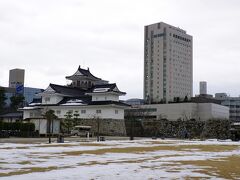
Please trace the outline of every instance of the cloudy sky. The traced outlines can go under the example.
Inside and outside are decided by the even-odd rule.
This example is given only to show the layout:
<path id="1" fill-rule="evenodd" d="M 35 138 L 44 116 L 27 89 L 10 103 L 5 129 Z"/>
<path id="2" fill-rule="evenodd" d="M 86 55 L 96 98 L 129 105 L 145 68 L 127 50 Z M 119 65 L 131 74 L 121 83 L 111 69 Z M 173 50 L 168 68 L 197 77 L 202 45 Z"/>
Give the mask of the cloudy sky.
<path id="1" fill-rule="evenodd" d="M 0 86 L 7 86 L 9 69 L 16 68 L 22 68 L 26 70 L 25 86 L 32 87 L 46 88 L 49 83 L 66 84 L 65 76 L 73 74 L 79 65 L 85 68 L 89 67 L 91 72 L 98 77 L 117 83 L 120 89 L 127 92 L 126 98 L 143 97 L 143 39 L 144 25 L 155 23 L 162 21 L 186 30 L 188 34 L 193 35 L 194 63 L 194 94 L 198 93 L 198 84 L 200 80 L 208 81 L 208 93 L 225 92 L 233 96 L 240 96 L 240 0 L 234 0 L 20 0 L 0 0 Z"/>

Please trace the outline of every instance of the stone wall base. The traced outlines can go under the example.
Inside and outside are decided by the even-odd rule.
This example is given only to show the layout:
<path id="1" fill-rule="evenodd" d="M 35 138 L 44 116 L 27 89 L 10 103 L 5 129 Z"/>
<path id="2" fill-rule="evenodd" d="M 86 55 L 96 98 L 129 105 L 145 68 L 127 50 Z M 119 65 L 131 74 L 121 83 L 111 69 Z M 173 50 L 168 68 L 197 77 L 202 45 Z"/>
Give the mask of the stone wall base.
<path id="1" fill-rule="evenodd" d="M 78 123 L 78 125 L 91 126 L 94 133 L 96 135 L 98 131 L 98 124 L 99 126 L 99 135 L 117 136 L 126 136 L 126 131 L 125 122 L 124 120 L 106 119 L 81 119 Z"/>

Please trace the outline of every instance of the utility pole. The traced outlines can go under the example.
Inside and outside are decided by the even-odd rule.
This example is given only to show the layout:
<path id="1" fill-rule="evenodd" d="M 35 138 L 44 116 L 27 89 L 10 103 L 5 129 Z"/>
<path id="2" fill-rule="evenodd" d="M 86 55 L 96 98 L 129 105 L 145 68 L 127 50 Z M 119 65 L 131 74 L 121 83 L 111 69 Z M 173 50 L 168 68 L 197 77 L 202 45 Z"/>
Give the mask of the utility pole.
<path id="1" fill-rule="evenodd" d="M 101 119 L 97 118 L 97 141 L 100 141 L 99 137 L 100 125 L 100 120 Z"/>
<path id="2" fill-rule="evenodd" d="M 131 127 L 130 140 L 134 140 L 133 131 L 133 122 L 134 118 L 132 116 L 131 118 L 131 126 L 129 127 Z"/>

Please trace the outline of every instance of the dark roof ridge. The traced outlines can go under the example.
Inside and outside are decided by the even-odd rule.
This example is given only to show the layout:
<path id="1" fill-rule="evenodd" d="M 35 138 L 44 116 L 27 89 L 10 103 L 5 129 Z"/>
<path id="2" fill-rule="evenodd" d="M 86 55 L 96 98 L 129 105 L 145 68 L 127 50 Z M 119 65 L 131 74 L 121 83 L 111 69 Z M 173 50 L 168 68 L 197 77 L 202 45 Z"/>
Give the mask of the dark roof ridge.
<path id="1" fill-rule="evenodd" d="M 66 76 L 65 78 L 69 79 L 70 78 L 74 76 L 75 76 L 75 75 L 78 71 L 82 73 L 83 75 L 84 76 L 91 77 L 98 80 L 102 80 L 102 79 L 95 76 L 90 72 L 89 68 L 87 69 L 85 69 L 81 68 L 80 64 L 77 70 L 74 74 L 70 76 Z"/>
<path id="2" fill-rule="evenodd" d="M 86 92 L 86 90 L 79 88 L 67 86 L 60 85 L 54 84 L 51 83 L 50 86 L 56 93 L 60 93 L 61 94 L 75 97 L 77 96 L 81 96 L 85 94 Z"/>
<path id="3" fill-rule="evenodd" d="M 76 87 L 69 86 L 63 85 L 61 85 L 50 83 L 49 87 L 50 85 L 50 87 L 55 86 L 69 89 L 72 89 L 85 91 L 86 90 Z M 54 90 L 55 90 L 55 89 L 54 88 Z"/>

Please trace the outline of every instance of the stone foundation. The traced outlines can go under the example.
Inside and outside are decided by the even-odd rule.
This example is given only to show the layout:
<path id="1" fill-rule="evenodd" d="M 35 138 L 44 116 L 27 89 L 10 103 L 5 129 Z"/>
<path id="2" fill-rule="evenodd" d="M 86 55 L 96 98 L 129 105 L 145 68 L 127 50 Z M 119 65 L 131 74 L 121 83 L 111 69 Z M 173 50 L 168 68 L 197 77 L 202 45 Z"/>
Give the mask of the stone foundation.
<path id="1" fill-rule="evenodd" d="M 229 120 L 217 119 L 213 119 L 206 121 L 188 120 L 184 121 L 178 120 L 179 121 L 160 120 L 150 119 L 139 121 L 133 119 L 131 120 L 126 120 L 126 125 L 127 133 L 130 137 L 131 133 L 133 133 L 133 136 L 151 137 L 156 136 L 156 137 L 179 138 L 203 138 L 201 139 L 210 138 L 225 139 L 230 138 L 230 126 L 231 122 Z"/>
<path id="2" fill-rule="evenodd" d="M 117 136 L 126 136 L 125 120 L 106 119 L 81 119 L 78 123 L 78 125 L 91 126 L 94 133 L 96 135 L 98 131 L 98 123 L 99 125 L 99 133 L 100 135 Z"/>

